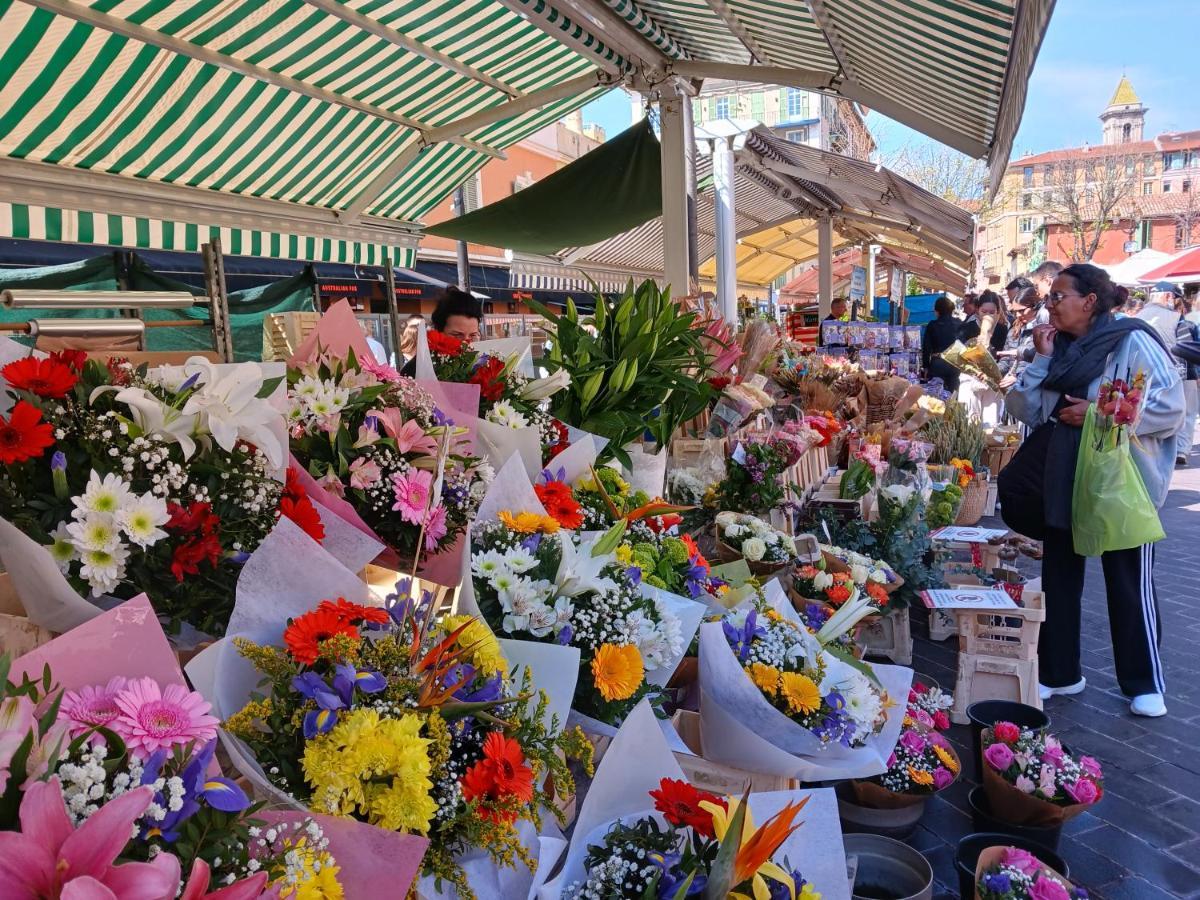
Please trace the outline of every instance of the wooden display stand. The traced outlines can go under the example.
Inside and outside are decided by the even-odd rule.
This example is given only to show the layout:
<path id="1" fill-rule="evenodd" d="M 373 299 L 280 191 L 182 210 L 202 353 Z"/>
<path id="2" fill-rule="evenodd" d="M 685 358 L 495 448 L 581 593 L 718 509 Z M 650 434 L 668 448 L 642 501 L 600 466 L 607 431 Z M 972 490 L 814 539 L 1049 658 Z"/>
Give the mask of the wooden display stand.
<path id="1" fill-rule="evenodd" d="M 672 718 L 672 724 L 681 739 L 695 755 L 678 752 L 674 754 L 688 782 L 697 788 L 722 796 L 740 796 L 748 785 L 752 792 L 795 790 L 801 786 L 799 780 L 782 776 L 750 772 L 706 760 L 701 754 L 701 725 L 699 713 L 679 709 Z"/>
<path id="2" fill-rule="evenodd" d="M 263 344 L 262 357 L 263 361 L 290 359 L 304 339 L 315 329 L 322 314 L 315 312 L 290 312 L 288 313 L 269 314 L 263 318 Z"/>
<path id="3" fill-rule="evenodd" d="M 898 665 L 911 666 L 913 656 L 913 640 L 911 632 L 909 609 L 906 607 L 888 615 L 881 616 L 860 626 L 855 639 L 863 649 L 865 657 L 883 657 Z"/>
<path id="4" fill-rule="evenodd" d="M 8 573 L 0 573 L 0 652 L 7 654 L 13 659 L 17 658 L 46 643 L 54 637 L 53 633 L 29 620 L 23 606 L 12 585 Z"/>
<path id="5" fill-rule="evenodd" d="M 956 610 L 959 639 L 958 668 L 951 719 L 960 725 L 969 722 L 965 711 L 974 702 L 994 699 L 1011 700 L 1041 708 L 1038 686 L 1038 640 L 1041 624 L 1045 619 L 1044 594 L 1027 586 L 1022 595 L 1023 607 L 1000 614 L 976 610 Z"/>

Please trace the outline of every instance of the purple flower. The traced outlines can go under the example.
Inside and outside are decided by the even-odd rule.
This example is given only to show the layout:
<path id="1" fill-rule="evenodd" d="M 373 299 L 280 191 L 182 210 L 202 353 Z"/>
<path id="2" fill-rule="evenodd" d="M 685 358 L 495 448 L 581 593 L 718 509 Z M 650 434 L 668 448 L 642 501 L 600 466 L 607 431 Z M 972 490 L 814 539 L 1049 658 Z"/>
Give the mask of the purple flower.
<path id="1" fill-rule="evenodd" d="M 939 766 L 933 773 L 933 786 L 936 791 L 942 790 L 954 782 L 954 776 L 948 769 Z"/>
<path id="2" fill-rule="evenodd" d="M 751 611 L 747 616 L 743 627 L 739 629 L 726 618 L 722 620 L 722 628 L 730 647 L 741 662 L 745 662 L 749 654 L 750 647 L 755 637 L 765 636 L 765 629 L 757 627 L 757 611 Z"/>
<path id="3" fill-rule="evenodd" d="M 540 546 L 542 536 L 539 534 L 533 534 L 521 541 L 521 547 L 526 550 L 531 554 L 535 554 Z"/>
<path id="4" fill-rule="evenodd" d="M 493 702 L 501 698 L 502 676 L 497 674 L 472 691 L 470 686 L 474 676 L 460 687 L 454 694 L 455 698 L 463 702 Z"/>
<path id="5" fill-rule="evenodd" d="M 335 675 L 333 681 L 333 688 L 346 706 L 351 704 L 355 688 L 366 694 L 377 693 L 385 689 L 387 685 L 386 679 L 379 673 L 365 670 L 360 671 L 350 664 L 340 664 L 335 667 Z"/>
<path id="6" fill-rule="evenodd" d="M 983 887 L 990 892 L 1002 895 L 1008 893 L 1011 889 L 1011 879 L 1009 875 L 1001 872 L 987 874 L 982 881 Z"/>
<path id="7" fill-rule="evenodd" d="M 547 484 L 554 482 L 565 482 L 566 478 L 565 467 L 560 466 L 557 470 L 553 472 L 549 469 L 543 469 L 540 476 L 543 482 Z"/>
<path id="8" fill-rule="evenodd" d="M 555 641 L 560 645 L 566 646 L 569 645 L 573 635 L 573 631 L 570 625 L 565 625 L 558 634 Z"/>
<path id="9" fill-rule="evenodd" d="M 62 472 L 66 470 L 67 466 L 67 459 L 65 454 L 61 451 L 57 451 L 52 455 L 50 464 L 52 472 Z"/>
<path id="10" fill-rule="evenodd" d="M 642 574 L 640 567 L 636 566 L 630 566 L 626 568 L 624 573 L 626 578 L 632 585 L 637 586 L 641 584 Z"/>
<path id="11" fill-rule="evenodd" d="M 364 419 L 363 427 L 364 427 L 373 432 L 378 433 L 379 427 L 379 420 L 377 416 L 369 413 Z"/>
<path id="12" fill-rule="evenodd" d="M 200 376 L 199 371 L 185 380 L 179 387 L 176 393 L 182 393 L 190 389 L 196 385 Z"/>
<path id="13" fill-rule="evenodd" d="M 900 739 L 900 744 L 909 752 L 913 754 L 918 754 L 923 752 L 926 748 L 926 741 L 923 736 L 913 730 L 906 730 Z"/>
<path id="14" fill-rule="evenodd" d="M 338 712 L 334 709 L 319 708 L 310 711 L 305 715 L 302 725 L 304 737 L 310 740 L 321 734 L 325 734 L 332 729 L 338 720 Z"/>
<path id="15" fill-rule="evenodd" d="M 1004 743 L 997 742 L 987 747 L 984 751 L 984 759 L 997 771 L 1003 773 L 1010 767 L 1014 759 L 1013 751 Z"/>
<path id="16" fill-rule="evenodd" d="M 332 703 L 339 700 L 337 693 L 320 675 L 310 670 L 292 678 L 291 687 L 308 700 L 312 700 L 325 708 L 339 708 Z"/>
<path id="17" fill-rule="evenodd" d="M 243 810 L 248 806 L 250 801 L 242 789 L 235 783 L 227 778 L 219 777 L 213 777 L 204 782 L 200 795 L 210 807 L 222 812 L 237 812 Z"/>
<path id="18" fill-rule="evenodd" d="M 435 425 L 451 427 L 455 425 L 455 421 L 448 417 L 439 409 L 435 406 L 432 412 L 432 417 Z"/>

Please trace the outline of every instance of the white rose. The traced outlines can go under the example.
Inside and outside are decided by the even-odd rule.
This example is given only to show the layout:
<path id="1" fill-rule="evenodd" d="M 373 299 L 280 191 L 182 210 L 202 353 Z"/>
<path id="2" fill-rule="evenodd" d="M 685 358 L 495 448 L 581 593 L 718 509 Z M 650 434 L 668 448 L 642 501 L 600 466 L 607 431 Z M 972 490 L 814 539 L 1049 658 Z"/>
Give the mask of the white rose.
<path id="1" fill-rule="evenodd" d="M 719 513 L 716 517 L 716 522 L 722 529 L 727 528 L 737 522 L 738 514 L 733 512 L 725 511 Z"/>
<path id="2" fill-rule="evenodd" d="M 851 568 L 850 574 L 853 581 L 857 584 L 863 584 L 867 581 L 868 573 L 866 566 L 860 565 L 853 565 Z"/>
<path id="3" fill-rule="evenodd" d="M 870 571 L 869 578 L 870 580 L 881 584 L 887 583 L 887 575 L 882 569 L 874 568 Z"/>
<path id="4" fill-rule="evenodd" d="M 734 523 L 735 524 L 730 524 L 724 528 L 724 534 L 729 537 L 736 538 L 742 536 L 747 530 L 744 526 Z"/>
<path id="5" fill-rule="evenodd" d="M 766 544 L 761 538 L 753 537 L 748 539 L 742 544 L 741 551 L 743 555 L 747 560 L 756 562 L 762 559 L 766 552 Z"/>
<path id="6" fill-rule="evenodd" d="M 896 484 L 883 488 L 882 492 L 897 503 L 901 505 L 907 504 L 915 492 L 915 487 L 906 485 Z"/>
<path id="7" fill-rule="evenodd" d="M 822 571 L 818 571 L 813 580 L 814 587 L 818 590 L 823 590 L 833 585 L 833 578 L 829 573 Z"/>

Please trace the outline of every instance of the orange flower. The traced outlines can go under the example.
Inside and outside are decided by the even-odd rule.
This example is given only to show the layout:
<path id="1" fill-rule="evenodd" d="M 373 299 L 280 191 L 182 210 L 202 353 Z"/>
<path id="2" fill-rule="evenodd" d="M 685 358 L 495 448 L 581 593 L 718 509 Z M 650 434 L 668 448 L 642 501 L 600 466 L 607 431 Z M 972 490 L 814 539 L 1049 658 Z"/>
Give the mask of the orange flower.
<path id="1" fill-rule="evenodd" d="M 339 616 L 344 621 L 356 625 L 364 621 L 376 624 L 386 624 L 389 620 L 389 613 L 384 608 L 367 606 L 351 602 L 339 597 L 336 601 L 324 600 L 318 606 L 318 611 L 327 611 Z"/>
<path id="2" fill-rule="evenodd" d="M 573 495 L 571 488 L 563 482 L 553 481 L 544 484 L 535 485 L 534 491 L 551 517 L 556 520 L 561 527 L 573 530 L 579 528 L 583 523 L 582 508 Z"/>
<path id="3" fill-rule="evenodd" d="M 483 745 L 483 757 L 468 770 L 461 782 L 464 797 L 467 801 L 478 800 L 482 802 L 514 799 L 525 805 L 533 799 L 533 771 L 527 764 L 523 749 L 518 741 L 508 738 L 500 732 L 488 733 Z M 494 820 L 512 821 L 516 814 L 510 810 L 487 810 L 482 814 Z"/>
<path id="4" fill-rule="evenodd" d="M 839 606 L 844 603 L 850 598 L 851 592 L 849 588 L 843 584 L 836 584 L 825 591 L 826 596 L 830 603 L 835 606 Z"/>
<path id="5" fill-rule="evenodd" d="M 916 769 L 909 765 L 907 768 L 910 778 L 914 784 L 925 786 L 929 786 L 933 784 L 933 778 L 932 774 L 924 770 Z"/>
<path id="6" fill-rule="evenodd" d="M 639 650 L 635 645 L 615 645 L 606 643 L 599 647 L 591 663 L 591 669 L 597 689 L 606 701 L 625 700 L 632 696 L 641 685 L 644 679 L 644 666 Z"/>
<path id="7" fill-rule="evenodd" d="M 315 663 L 319 655 L 321 643 L 337 635 L 347 635 L 355 639 L 360 637 L 358 628 L 334 609 L 320 608 L 290 621 L 283 635 L 289 654 L 298 662 L 308 665 Z"/>
<path id="8" fill-rule="evenodd" d="M 872 581 L 868 581 L 866 588 L 867 593 L 876 604 L 880 606 L 886 606 L 889 600 L 888 593 L 880 583 Z"/>

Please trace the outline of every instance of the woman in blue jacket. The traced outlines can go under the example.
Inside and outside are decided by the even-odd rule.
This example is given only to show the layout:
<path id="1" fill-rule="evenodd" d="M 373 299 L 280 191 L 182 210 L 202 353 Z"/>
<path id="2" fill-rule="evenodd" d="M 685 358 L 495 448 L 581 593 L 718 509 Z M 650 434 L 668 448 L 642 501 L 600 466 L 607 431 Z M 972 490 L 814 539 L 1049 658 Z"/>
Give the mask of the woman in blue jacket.
<path id="1" fill-rule="evenodd" d="M 1105 271 L 1086 263 L 1069 266 L 1055 278 L 1047 302 L 1051 323 L 1034 328 L 1035 358 L 1021 374 L 1006 400 L 1008 412 L 1033 429 L 1043 428 L 1041 435 L 1031 434 L 1029 443 L 1045 447 L 1044 486 L 1041 507 L 1044 512 L 1043 586 L 1047 615 L 1039 637 L 1041 698 L 1081 692 L 1086 685 L 1080 669 L 1081 602 L 1086 560 L 1075 553 L 1071 531 L 1072 490 L 1085 413 L 1097 396 L 1101 382 L 1113 374 L 1145 372 L 1148 380 L 1131 452 L 1153 503 L 1160 508 L 1165 501 L 1174 467 L 1175 439 L 1186 409 L 1184 391 L 1169 352 L 1153 329 L 1136 319 L 1112 316 L 1118 293 Z M 1165 686 L 1159 653 L 1160 621 L 1153 576 L 1154 546 L 1149 544 L 1134 549 L 1106 552 L 1102 557 L 1117 678 L 1136 715 L 1165 715 Z"/>

